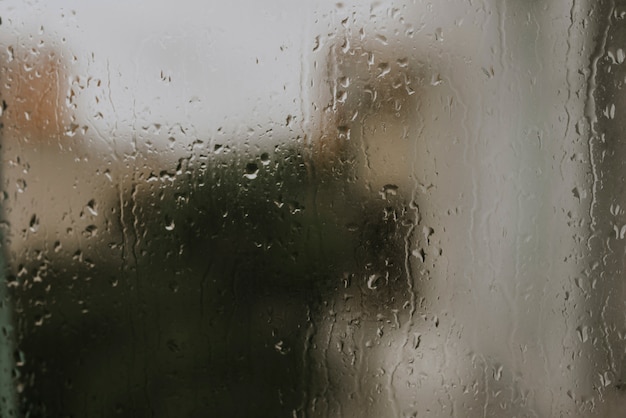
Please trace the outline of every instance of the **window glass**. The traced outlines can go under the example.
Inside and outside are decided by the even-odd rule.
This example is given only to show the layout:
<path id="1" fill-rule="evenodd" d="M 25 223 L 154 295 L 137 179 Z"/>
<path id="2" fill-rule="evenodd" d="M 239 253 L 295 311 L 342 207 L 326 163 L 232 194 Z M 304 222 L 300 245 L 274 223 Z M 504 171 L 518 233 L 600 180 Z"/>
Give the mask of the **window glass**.
<path id="1" fill-rule="evenodd" d="M 1 271 L 0 416 L 91 416 L 486 417 L 620 417 L 626 407 L 624 255 L 626 251 L 626 198 L 622 173 L 626 31 L 624 2 L 492 0 L 476 1 L 357 1 L 101 2 L 8 0 L 0 12 L 0 207 Z"/>

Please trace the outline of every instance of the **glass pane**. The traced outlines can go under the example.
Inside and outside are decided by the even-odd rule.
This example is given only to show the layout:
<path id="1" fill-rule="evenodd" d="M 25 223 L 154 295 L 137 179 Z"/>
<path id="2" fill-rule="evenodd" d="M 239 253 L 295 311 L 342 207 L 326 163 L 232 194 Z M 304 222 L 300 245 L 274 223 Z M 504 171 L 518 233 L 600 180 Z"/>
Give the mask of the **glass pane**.
<path id="1" fill-rule="evenodd" d="M 621 417 L 626 406 L 624 255 L 626 251 L 626 198 L 621 170 L 626 150 L 622 138 L 626 3 L 525 1 L 358 1 L 112 2 L 90 3 L 67 0 L 28 2 L 9 0 L 0 11 L 1 270 L 0 416 L 113 416 L 502 417 Z"/>

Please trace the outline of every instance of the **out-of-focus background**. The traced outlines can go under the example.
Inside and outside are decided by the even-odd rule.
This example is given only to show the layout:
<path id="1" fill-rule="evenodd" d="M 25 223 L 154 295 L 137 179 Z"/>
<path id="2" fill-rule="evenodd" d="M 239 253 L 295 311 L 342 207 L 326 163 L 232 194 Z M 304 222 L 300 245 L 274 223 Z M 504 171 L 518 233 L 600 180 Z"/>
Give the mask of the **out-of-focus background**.
<path id="1" fill-rule="evenodd" d="M 86 2 L 53 0 L 45 2 L 7 1 L 0 10 L 1 231 L 4 280 L 1 288 L 0 405 L 2 416 L 122 416 L 501 417 L 620 417 L 624 407 L 626 333 L 623 274 L 626 234 L 622 128 L 626 2 L 472 1 L 310 2 Z"/>

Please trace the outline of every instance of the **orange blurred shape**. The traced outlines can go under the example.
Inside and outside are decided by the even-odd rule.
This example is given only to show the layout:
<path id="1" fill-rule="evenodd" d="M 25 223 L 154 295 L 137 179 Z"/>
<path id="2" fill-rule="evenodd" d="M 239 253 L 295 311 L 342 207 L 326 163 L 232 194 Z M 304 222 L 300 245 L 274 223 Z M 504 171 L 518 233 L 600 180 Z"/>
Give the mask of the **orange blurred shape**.
<path id="1" fill-rule="evenodd" d="M 70 121 L 66 104 L 68 85 L 64 60 L 55 50 L 44 50 L 36 48 L 19 48 L 9 47 L 8 60 L 0 68 L 0 77 L 2 81 L 0 95 L 3 101 L 3 117 L 4 129 L 11 131 L 13 137 L 21 140 L 51 143 L 58 142 Z"/>

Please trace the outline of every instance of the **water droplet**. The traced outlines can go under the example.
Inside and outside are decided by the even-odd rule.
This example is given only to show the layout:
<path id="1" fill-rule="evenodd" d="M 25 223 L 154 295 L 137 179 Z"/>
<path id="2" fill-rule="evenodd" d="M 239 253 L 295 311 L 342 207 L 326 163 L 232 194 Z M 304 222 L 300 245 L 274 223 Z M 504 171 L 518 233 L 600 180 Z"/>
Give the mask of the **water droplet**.
<path id="1" fill-rule="evenodd" d="M 432 75 L 430 84 L 433 86 L 437 86 L 441 84 L 443 81 L 443 80 L 440 74 L 437 73 Z"/>
<path id="2" fill-rule="evenodd" d="M 615 104 L 610 104 L 612 105 L 608 105 L 603 112 L 604 116 L 608 118 L 609 119 L 614 119 L 616 110 Z"/>
<path id="3" fill-rule="evenodd" d="M 348 273 L 344 273 L 342 278 L 344 287 L 346 289 L 350 287 L 351 285 L 352 277 L 353 276 Z"/>
<path id="4" fill-rule="evenodd" d="M 17 191 L 20 193 L 22 193 L 26 190 L 27 186 L 27 184 L 25 180 L 23 179 L 18 179 L 16 182 Z"/>
<path id="5" fill-rule="evenodd" d="M 615 238 L 618 239 L 624 239 L 626 236 L 626 224 L 620 227 L 617 225 L 613 225 L 613 229 L 615 234 Z"/>
<path id="6" fill-rule="evenodd" d="M 175 226 L 175 224 L 174 220 L 170 217 L 166 215 L 165 218 L 165 229 L 169 231 L 170 231 L 174 230 Z"/>
<path id="7" fill-rule="evenodd" d="M 97 205 L 94 199 L 91 199 L 87 204 L 87 208 L 90 213 L 94 216 L 97 216 L 98 214 L 97 209 Z"/>
<path id="8" fill-rule="evenodd" d="M 420 347 L 421 343 L 421 333 L 415 333 L 413 336 L 413 349 L 417 349 Z"/>
<path id="9" fill-rule="evenodd" d="M 384 45 L 388 45 L 388 42 L 387 37 L 381 34 L 377 34 L 375 37 L 375 39 Z"/>
<path id="10" fill-rule="evenodd" d="M 79 125 L 75 123 L 71 123 L 67 128 L 65 132 L 65 135 L 69 137 L 71 137 L 75 136 L 79 128 Z"/>
<path id="11" fill-rule="evenodd" d="M 580 189 L 577 187 L 576 187 L 571 190 L 571 191 L 574 197 L 579 200 L 586 198 L 586 193 L 585 191 Z"/>
<path id="12" fill-rule="evenodd" d="M 358 224 L 352 222 L 347 224 L 346 225 L 347 230 L 351 232 L 355 232 L 359 230 L 359 228 Z"/>
<path id="13" fill-rule="evenodd" d="M 618 48 L 614 53 L 612 50 L 608 50 L 607 53 L 608 57 L 612 60 L 612 64 L 621 64 L 624 62 L 625 56 L 624 50 L 622 48 Z"/>
<path id="14" fill-rule="evenodd" d="M 244 177 L 245 177 L 252 180 L 252 179 L 256 179 L 259 171 L 258 165 L 255 163 L 248 163 L 245 170 Z"/>
<path id="15" fill-rule="evenodd" d="M 15 364 L 17 367 L 21 367 L 25 365 L 26 362 L 26 358 L 24 352 L 20 350 L 16 350 L 14 353 Z"/>
<path id="16" fill-rule="evenodd" d="M 603 387 L 607 387 L 611 385 L 612 383 L 611 373 L 609 372 L 605 372 L 600 374 L 599 375 L 600 381 Z"/>
<path id="17" fill-rule="evenodd" d="M 29 222 L 29 228 L 31 232 L 37 232 L 37 231 L 39 228 L 39 219 L 36 214 L 33 214 Z"/>
<path id="18" fill-rule="evenodd" d="M 503 367 L 502 365 L 496 365 L 493 370 L 493 376 L 495 381 L 500 381 L 502 377 Z"/>
<path id="19" fill-rule="evenodd" d="M 379 77 L 383 77 L 390 73 L 391 69 L 390 65 L 386 62 L 384 63 L 379 64 L 378 68 L 380 72 L 381 73 L 377 76 Z"/>
<path id="20" fill-rule="evenodd" d="M 337 127 L 338 135 L 340 139 L 344 139 L 349 140 L 351 132 L 349 127 L 344 125 L 341 125 Z"/>
<path id="21" fill-rule="evenodd" d="M 396 196 L 399 188 L 397 185 L 392 184 L 388 184 L 384 186 L 380 192 L 380 194 L 383 199 L 387 200 L 392 196 Z"/>
<path id="22" fill-rule="evenodd" d="M 588 341 L 589 335 L 588 336 L 589 331 L 588 326 L 584 325 L 576 328 L 577 334 L 581 342 L 583 342 L 583 343 Z"/>
<path id="23" fill-rule="evenodd" d="M 317 51 L 320 47 L 320 37 L 319 35 L 315 37 L 314 41 L 314 45 L 312 50 L 313 52 Z"/>
<path id="24" fill-rule="evenodd" d="M 423 248 L 419 248 L 421 249 L 416 249 L 412 251 L 412 256 L 416 257 L 417 258 L 423 263 L 425 260 L 425 252 Z"/>
<path id="25" fill-rule="evenodd" d="M 282 355 L 285 355 L 289 353 L 290 352 L 290 348 L 285 345 L 284 341 L 280 340 L 274 346 L 275 350 Z"/>
<path id="26" fill-rule="evenodd" d="M 613 205 L 612 203 L 610 206 L 610 213 L 614 216 L 616 216 L 620 214 L 621 212 L 621 208 L 619 204 Z"/>
<path id="27" fill-rule="evenodd" d="M 435 31 L 435 39 L 440 42 L 443 41 L 443 30 L 441 27 L 437 27 Z"/>
<path id="28" fill-rule="evenodd" d="M 96 236 L 97 232 L 97 227 L 94 225 L 88 225 L 85 229 L 84 233 L 87 238 L 90 238 Z"/>
<path id="29" fill-rule="evenodd" d="M 379 274 L 371 274 L 367 279 L 367 287 L 372 290 L 376 290 L 381 283 L 384 276 L 383 276 Z"/>

